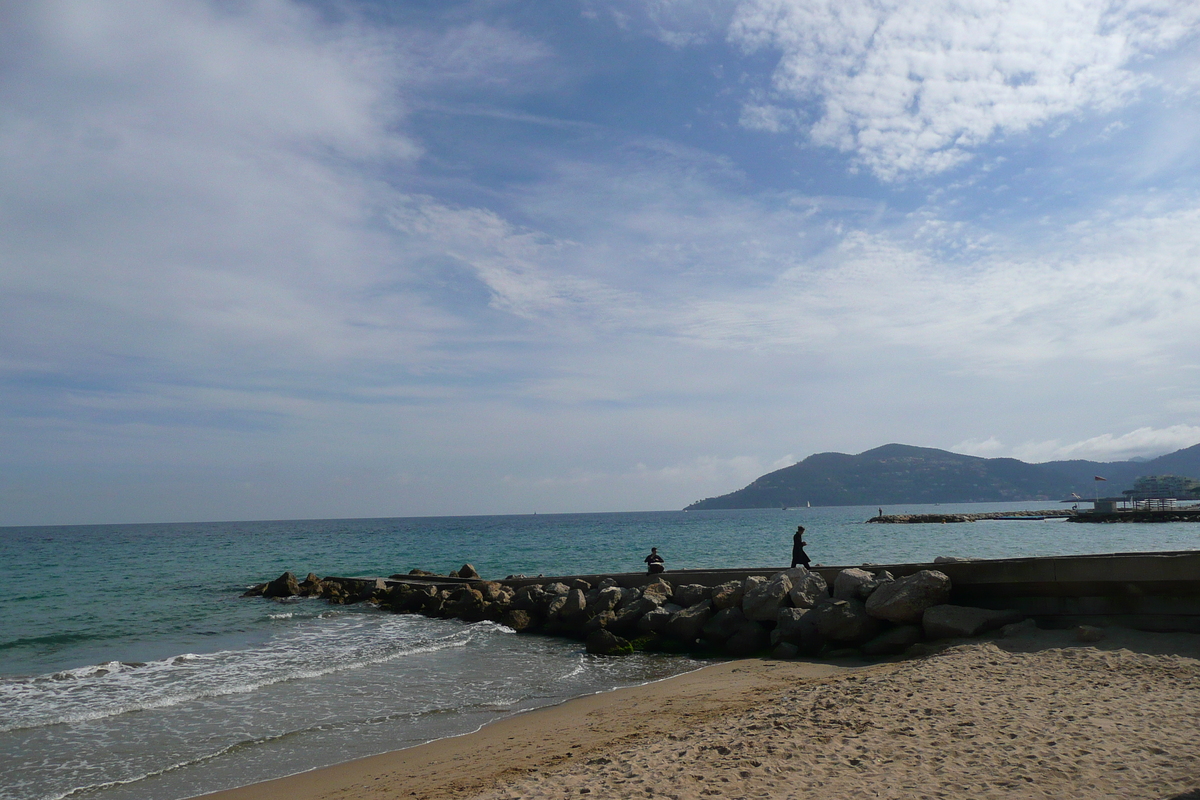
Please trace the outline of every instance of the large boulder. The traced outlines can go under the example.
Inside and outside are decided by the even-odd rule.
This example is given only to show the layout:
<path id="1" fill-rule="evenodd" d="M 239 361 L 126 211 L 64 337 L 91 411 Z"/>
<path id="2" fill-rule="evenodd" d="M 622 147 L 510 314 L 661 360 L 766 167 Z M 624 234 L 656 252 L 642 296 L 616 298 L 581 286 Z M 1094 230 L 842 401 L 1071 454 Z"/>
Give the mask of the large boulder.
<path id="1" fill-rule="evenodd" d="M 485 601 L 483 602 L 482 612 L 484 619 L 495 622 L 499 622 L 504 613 L 508 610 L 508 606 L 504 603 Z"/>
<path id="2" fill-rule="evenodd" d="M 632 654 L 633 650 L 629 641 L 604 629 L 599 629 L 589 633 L 585 641 L 586 651 L 591 654 L 608 656 Z"/>
<path id="3" fill-rule="evenodd" d="M 631 615 L 636 618 L 641 616 L 660 607 L 661 603 L 660 597 L 651 594 L 651 596 L 639 598 L 633 602 L 617 609 L 618 617 L 627 614 Z"/>
<path id="4" fill-rule="evenodd" d="M 883 627 L 879 620 L 867 613 L 864 603 L 858 600 L 831 600 L 817 606 L 812 612 L 819 632 L 823 637 L 836 642 L 857 646 L 863 644 L 878 635 Z"/>
<path id="5" fill-rule="evenodd" d="M 743 585 L 741 581 L 731 581 L 712 588 L 711 598 L 715 610 L 719 611 L 730 607 L 740 607 L 743 597 Z"/>
<path id="6" fill-rule="evenodd" d="M 656 598 L 660 606 L 671 599 L 673 594 L 673 588 L 670 583 L 660 578 L 642 588 L 641 593 L 643 597 Z"/>
<path id="7" fill-rule="evenodd" d="M 589 631 L 604 628 L 608 628 L 616 619 L 616 613 L 611 611 L 603 611 L 588 618 L 583 627 L 584 631 Z"/>
<path id="8" fill-rule="evenodd" d="M 390 592 L 389 606 L 394 611 L 400 613 L 413 613 L 421 611 L 425 603 L 432 595 L 436 594 L 436 589 L 431 586 L 416 586 L 405 584 L 397 584 Z"/>
<path id="9" fill-rule="evenodd" d="M 878 585 L 874 575 L 866 570 L 859 568 L 848 568 L 840 571 L 835 578 L 833 588 L 833 598 L 838 599 L 856 599 L 865 601 Z"/>
<path id="10" fill-rule="evenodd" d="M 683 643 L 690 644 L 696 641 L 701 635 L 704 626 L 713 615 L 712 605 L 711 601 L 706 599 L 694 605 L 675 613 L 668 622 L 666 629 L 667 635 Z"/>
<path id="11" fill-rule="evenodd" d="M 385 579 L 381 578 L 377 578 L 373 580 L 365 580 L 357 582 L 357 591 L 354 599 L 359 602 L 384 599 L 389 589 Z"/>
<path id="12" fill-rule="evenodd" d="M 664 634 L 671 618 L 678 608 L 658 607 L 648 612 L 637 621 L 636 627 L 639 632 L 646 633 Z"/>
<path id="13" fill-rule="evenodd" d="M 688 584 L 675 587 L 673 594 L 673 598 L 674 602 L 686 608 L 697 604 L 711 598 L 711 588 L 698 584 Z"/>
<path id="14" fill-rule="evenodd" d="M 594 600 L 588 599 L 588 609 L 597 613 L 601 613 L 607 611 L 613 611 L 622 599 L 622 591 L 619 587 L 613 586 L 599 589 Z"/>
<path id="15" fill-rule="evenodd" d="M 802 608 L 786 608 L 780 608 L 776 626 L 771 633 L 771 640 L 774 645 L 784 643 L 796 646 L 798 654 L 815 655 L 820 651 L 825 642 L 817 627 L 815 614 L 812 609 Z"/>
<path id="16" fill-rule="evenodd" d="M 299 583 L 299 590 L 298 594 L 305 597 L 317 597 L 321 596 L 323 585 L 321 579 L 314 573 L 309 572 L 304 581 Z"/>
<path id="17" fill-rule="evenodd" d="M 537 618 L 528 611 L 515 609 L 509 609 L 502 614 L 499 620 L 501 624 L 518 632 L 530 630 L 537 626 Z"/>
<path id="18" fill-rule="evenodd" d="M 283 598 L 297 596 L 300 594 L 300 587 L 295 575 L 289 571 L 287 571 L 274 580 L 267 584 L 261 595 L 270 598 Z"/>
<path id="19" fill-rule="evenodd" d="M 790 643 L 782 642 L 774 646 L 772 653 L 773 658 L 784 660 L 788 660 L 796 658 L 801 655 L 799 648 L 795 645 Z"/>
<path id="20" fill-rule="evenodd" d="M 746 595 L 760 587 L 767 582 L 768 578 L 760 575 L 753 575 L 745 578 L 742 582 L 742 602 Z M 742 603 L 739 600 L 739 605 Z"/>
<path id="21" fill-rule="evenodd" d="M 340 605 L 352 602 L 352 600 L 345 588 L 340 582 L 327 580 L 323 582 L 321 597 L 331 604 Z"/>
<path id="22" fill-rule="evenodd" d="M 522 587 L 516 591 L 510 605 L 514 609 L 530 611 L 541 611 L 549 602 L 550 598 L 540 585 L 531 584 Z"/>
<path id="23" fill-rule="evenodd" d="M 861 650 L 864 655 L 871 656 L 881 656 L 899 654 L 904 652 L 913 645 L 922 640 L 923 634 L 921 626 L 908 624 L 891 627 L 862 645 Z"/>
<path id="24" fill-rule="evenodd" d="M 717 644 L 721 644 L 734 635 L 748 621 L 742 609 L 734 607 L 717 611 L 703 627 L 702 631 L 704 639 Z"/>
<path id="25" fill-rule="evenodd" d="M 480 579 L 481 577 L 472 565 L 466 562 L 458 571 L 458 577 L 468 579 Z"/>
<path id="26" fill-rule="evenodd" d="M 1001 627 L 1000 634 L 1003 638 L 1014 638 L 1036 634 L 1039 630 L 1035 620 L 1031 619 L 1026 619 L 1018 623 L 1007 624 Z"/>
<path id="27" fill-rule="evenodd" d="M 449 616 L 472 622 L 484 619 L 483 605 L 484 601 L 482 593 L 472 588 L 464 587 L 453 592 L 444 607 L 444 612 Z"/>
<path id="28" fill-rule="evenodd" d="M 643 588 L 640 598 L 634 602 L 644 604 L 649 603 L 656 607 L 659 607 L 668 602 L 670 596 L 661 591 L 661 584 L 652 584 L 648 587 Z"/>
<path id="29" fill-rule="evenodd" d="M 647 598 L 643 597 L 623 606 L 619 607 L 615 613 L 615 617 L 606 627 L 611 630 L 618 632 L 629 632 L 635 629 L 640 619 L 646 614 L 657 609 L 659 605 L 654 597 Z"/>
<path id="30" fill-rule="evenodd" d="M 570 592 L 571 587 L 565 583 L 560 581 L 547 584 L 542 587 L 544 592 L 551 595 L 560 596 L 565 596 Z"/>
<path id="31" fill-rule="evenodd" d="M 620 589 L 620 595 L 616 606 L 614 610 L 618 611 L 629 604 L 641 599 L 642 595 L 638 589 L 634 587 L 624 587 Z"/>
<path id="32" fill-rule="evenodd" d="M 756 621 L 774 621 L 778 615 L 779 608 L 784 605 L 793 584 L 785 572 L 780 572 L 765 582 L 746 591 L 742 603 L 742 609 L 748 619 Z"/>
<path id="33" fill-rule="evenodd" d="M 432 594 L 426 596 L 420 609 L 420 613 L 432 617 L 438 617 L 445 616 L 444 609 L 447 599 L 443 592 L 435 590 Z"/>
<path id="34" fill-rule="evenodd" d="M 586 603 L 584 592 L 578 588 L 573 588 L 568 594 L 562 608 L 559 610 L 558 614 L 561 619 L 568 620 L 581 617 L 585 611 Z"/>
<path id="35" fill-rule="evenodd" d="M 933 639 L 968 637 L 975 636 L 983 632 L 1021 621 L 1025 617 L 1021 612 L 1013 610 L 994 610 L 943 604 L 926 609 L 922 618 L 922 625 L 926 638 Z"/>
<path id="36" fill-rule="evenodd" d="M 770 643 L 770 637 L 768 631 L 759 623 L 752 621 L 745 621 L 736 632 L 725 641 L 723 650 L 729 655 L 736 657 L 745 657 L 753 655 L 766 649 Z"/>
<path id="37" fill-rule="evenodd" d="M 926 609 L 946 603 L 951 593 L 951 581 L 946 574 L 936 570 L 922 570 L 913 574 L 879 586 L 871 593 L 866 602 L 866 610 L 872 617 L 901 624 L 920 624 Z"/>
<path id="38" fill-rule="evenodd" d="M 563 610 L 567 604 L 569 598 L 565 595 L 552 596 L 552 597 L 542 610 L 547 620 L 556 620 L 560 619 Z"/>
<path id="39" fill-rule="evenodd" d="M 390 587 L 385 598 L 381 602 L 381 606 L 386 609 L 397 613 L 402 613 L 405 609 L 405 603 L 414 593 L 413 587 L 403 583 L 397 583 Z"/>
<path id="40" fill-rule="evenodd" d="M 476 584 L 472 584 L 474 588 L 480 591 L 486 601 L 491 602 L 500 602 L 505 603 L 511 601 L 513 594 L 512 590 L 508 587 L 501 583 L 493 581 L 482 581 Z"/>
<path id="41" fill-rule="evenodd" d="M 797 608 L 811 608 L 829 596 L 828 586 L 824 578 L 817 572 L 809 570 L 804 567 L 797 567 L 789 570 L 785 573 L 793 584 L 789 592 L 789 597 L 793 606 Z"/>

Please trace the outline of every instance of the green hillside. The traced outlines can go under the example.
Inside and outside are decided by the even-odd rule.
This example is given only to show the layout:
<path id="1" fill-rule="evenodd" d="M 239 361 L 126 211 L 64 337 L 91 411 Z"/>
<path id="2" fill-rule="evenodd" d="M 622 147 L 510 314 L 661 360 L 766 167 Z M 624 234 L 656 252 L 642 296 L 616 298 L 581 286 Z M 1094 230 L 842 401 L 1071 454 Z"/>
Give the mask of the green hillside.
<path id="1" fill-rule="evenodd" d="M 1200 444 L 1150 461 L 1097 462 L 1078 460 L 1031 464 L 1009 458 L 983 458 L 952 453 L 947 451 L 891 443 L 854 456 L 840 453 L 817 453 L 794 465 L 764 475 L 740 490 L 689 505 L 688 510 L 774 507 L 806 505 L 886 505 L 890 504 L 1062 500 L 1076 493 L 1086 498 L 1094 495 L 1096 474 L 1108 479 L 1101 487 L 1101 494 L 1118 494 L 1138 476 L 1160 474 L 1200 477 Z"/>

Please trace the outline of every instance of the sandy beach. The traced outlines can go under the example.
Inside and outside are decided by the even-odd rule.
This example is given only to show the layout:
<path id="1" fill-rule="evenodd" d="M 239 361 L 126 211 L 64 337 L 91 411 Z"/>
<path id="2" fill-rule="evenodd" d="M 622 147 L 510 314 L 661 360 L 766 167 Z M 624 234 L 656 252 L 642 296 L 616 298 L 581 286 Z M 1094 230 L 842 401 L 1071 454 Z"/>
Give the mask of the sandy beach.
<path id="1" fill-rule="evenodd" d="M 875 665 L 745 660 L 722 664 L 652 684 L 588 697 L 500 721 L 472 734 L 209 796 L 215 800 L 322 800 L 326 798 L 467 798 L 493 800 L 521 798 L 832 798 L 1200 798 L 1200 635 L 1152 634 L 1112 629 L 1101 642 L 1082 644 L 1068 631 L 1029 631 L 1017 637 L 957 644 L 923 658 Z"/>

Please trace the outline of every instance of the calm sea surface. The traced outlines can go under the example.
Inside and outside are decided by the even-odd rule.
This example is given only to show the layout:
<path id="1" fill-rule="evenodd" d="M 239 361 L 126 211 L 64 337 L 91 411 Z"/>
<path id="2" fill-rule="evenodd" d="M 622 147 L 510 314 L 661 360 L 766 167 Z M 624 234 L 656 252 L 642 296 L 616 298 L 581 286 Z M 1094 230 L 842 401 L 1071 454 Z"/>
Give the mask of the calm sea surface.
<path id="1" fill-rule="evenodd" d="M 804 523 L 814 562 L 845 565 L 927 561 L 939 556 L 991 557 L 1200 549 L 1200 525 L 1079 525 L 1055 521 L 991 522 L 945 525 L 865 525 L 876 507 L 809 509 L 15 528 L 0 528 L 0 772 L 0 800 L 64 798 L 183 798 L 463 733 L 497 718 L 580 695 L 648 681 L 696 668 L 700 662 L 678 657 L 593 658 L 577 643 L 514 634 L 500 626 L 391 615 L 364 606 L 334 607 L 317 600 L 286 602 L 238 599 L 244 588 L 284 572 L 384 576 L 418 567 L 444 573 L 469 561 L 487 578 L 638 570 L 650 545 L 660 548 L 669 569 L 786 566 L 794 527 Z M 1036 503 L 887 507 L 887 513 L 979 511 L 1053 507 Z"/>

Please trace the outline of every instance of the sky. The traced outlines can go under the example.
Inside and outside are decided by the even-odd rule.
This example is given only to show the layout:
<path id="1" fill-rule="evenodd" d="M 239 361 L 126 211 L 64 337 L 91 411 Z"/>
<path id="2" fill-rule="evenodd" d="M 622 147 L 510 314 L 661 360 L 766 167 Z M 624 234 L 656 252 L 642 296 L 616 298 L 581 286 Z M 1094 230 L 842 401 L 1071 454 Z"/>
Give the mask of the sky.
<path id="1" fill-rule="evenodd" d="M 681 508 L 821 451 L 858 452 L 893 442 L 1032 461 L 1152 457 L 1200 442 L 1200 4 L 1187 0 L 567 0 L 549 3 L 437 0 L 0 0 L 0 525 L 614 511 Z"/>

